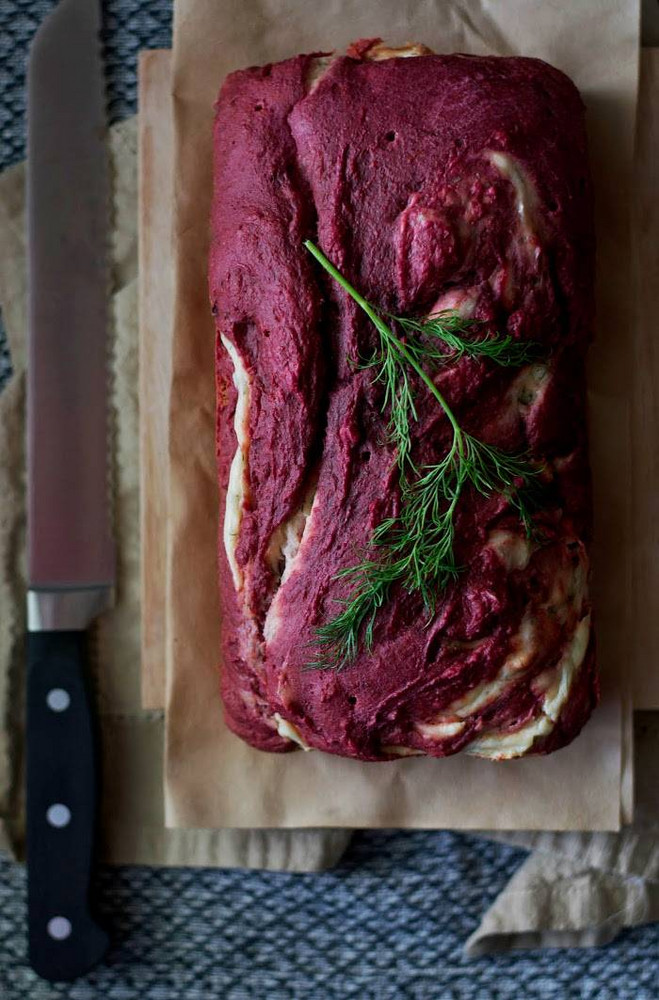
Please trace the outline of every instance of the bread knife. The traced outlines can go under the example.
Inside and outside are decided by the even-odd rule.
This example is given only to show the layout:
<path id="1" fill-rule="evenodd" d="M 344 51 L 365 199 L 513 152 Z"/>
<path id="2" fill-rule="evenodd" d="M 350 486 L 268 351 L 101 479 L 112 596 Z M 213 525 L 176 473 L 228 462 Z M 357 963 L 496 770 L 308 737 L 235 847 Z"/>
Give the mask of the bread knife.
<path id="1" fill-rule="evenodd" d="M 50 981 L 71 980 L 87 972 L 105 953 L 109 939 L 91 914 L 89 897 L 97 798 L 95 730 L 87 689 L 88 632 L 97 616 L 112 606 L 115 564 L 110 518 L 108 403 L 108 224 L 110 207 L 105 87 L 99 34 L 101 18 L 99 0 L 61 0 L 38 28 L 29 54 L 27 195 L 29 283 L 28 294 L 27 454 L 28 534 L 26 776 L 29 962 L 37 973 Z"/>

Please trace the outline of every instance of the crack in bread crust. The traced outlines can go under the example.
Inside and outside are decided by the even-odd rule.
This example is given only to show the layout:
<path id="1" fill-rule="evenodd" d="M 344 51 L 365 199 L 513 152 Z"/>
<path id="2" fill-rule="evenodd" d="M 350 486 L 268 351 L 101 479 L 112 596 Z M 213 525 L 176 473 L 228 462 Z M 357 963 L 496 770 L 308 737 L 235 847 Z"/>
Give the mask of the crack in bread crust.
<path id="1" fill-rule="evenodd" d="M 233 380 L 237 395 L 234 422 L 234 431 L 236 438 L 236 448 L 231 463 L 226 494 L 223 538 L 235 588 L 238 593 L 243 588 L 243 572 L 236 559 L 236 546 L 247 495 L 247 459 L 249 446 L 248 418 L 250 401 L 249 378 L 243 362 L 237 349 L 228 338 L 221 335 L 221 341 L 231 360 L 233 367 Z"/>

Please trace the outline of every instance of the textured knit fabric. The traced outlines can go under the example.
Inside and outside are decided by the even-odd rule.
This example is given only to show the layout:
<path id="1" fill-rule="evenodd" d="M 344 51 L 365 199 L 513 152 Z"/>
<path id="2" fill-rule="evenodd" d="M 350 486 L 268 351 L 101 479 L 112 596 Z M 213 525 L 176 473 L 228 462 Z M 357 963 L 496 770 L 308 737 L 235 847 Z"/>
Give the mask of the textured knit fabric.
<path id="1" fill-rule="evenodd" d="M 657 933 L 644 928 L 627 932 L 606 949 L 517 954 L 466 960 L 461 947 L 482 913 L 523 860 L 521 851 L 456 834 L 371 832 L 358 836 L 341 864 L 331 872 L 313 876 L 170 869 L 112 869 L 100 874 L 101 900 L 115 943 L 105 965 L 75 985 L 52 987 L 38 981 L 25 965 L 23 916 L 25 901 L 24 872 L 17 866 L 0 867 L 0 996 L 5 1000 L 102 1000 L 376 1000 L 657 1000 Z"/>

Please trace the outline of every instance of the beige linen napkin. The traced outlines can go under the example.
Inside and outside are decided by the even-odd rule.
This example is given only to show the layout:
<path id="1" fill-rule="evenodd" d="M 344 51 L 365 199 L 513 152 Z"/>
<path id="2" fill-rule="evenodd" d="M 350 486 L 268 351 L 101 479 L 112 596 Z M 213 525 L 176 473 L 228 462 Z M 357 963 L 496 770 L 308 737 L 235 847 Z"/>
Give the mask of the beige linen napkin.
<path id="1" fill-rule="evenodd" d="M 243 830 L 165 830 L 163 811 L 163 713 L 143 711 L 140 704 L 139 514 L 137 365 L 138 349 L 137 304 L 137 180 L 136 125 L 134 118 L 111 129 L 111 153 L 114 183 L 114 238 L 112 268 L 112 298 L 115 332 L 113 367 L 113 410 L 115 433 L 116 528 L 119 541 L 117 606 L 97 627 L 98 666 L 93 675 L 102 732 L 104 793 L 100 852 L 104 860 L 119 863 L 228 866 L 291 870 L 316 870 L 335 864 L 348 843 L 350 831 Z M 22 767 L 22 697 L 25 572 L 24 558 L 25 526 L 24 437 L 25 307 L 24 171 L 22 164 L 0 176 L 0 299 L 13 362 L 13 375 L 0 396 L 0 845 L 21 855 L 23 840 Z"/>
<path id="2" fill-rule="evenodd" d="M 531 854 L 491 906 L 466 944 L 467 955 L 477 956 L 492 952 L 545 947 L 600 946 L 612 940 L 622 928 L 659 920 L 659 784 L 656 779 L 656 766 L 659 759 L 659 712 L 640 712 L 635 716 L 635 814 L 633 824 L 618 834 L 596 833 L 484 833 L 489 838 L 532 849 Z"/>

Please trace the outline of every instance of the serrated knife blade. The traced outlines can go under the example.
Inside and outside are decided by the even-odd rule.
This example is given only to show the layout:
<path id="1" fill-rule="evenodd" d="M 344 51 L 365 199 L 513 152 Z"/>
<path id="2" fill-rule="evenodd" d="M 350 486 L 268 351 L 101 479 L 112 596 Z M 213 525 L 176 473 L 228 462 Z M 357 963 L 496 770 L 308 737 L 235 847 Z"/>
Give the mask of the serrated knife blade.
<path id="1" fill-rule="evenodd" d="M 27 808 L 28 917 L 30 963 L 39 974 L 50 980 L 70 980 L 90 969 L 104 954 L 108 939 L 92 917 L 89 902 L 96 796 L 94 730 L 85 681 L 85 629 L 112 603 L 115 563 L 110 521 L 108 405 L 108 228 L 110 201 L 104 77 L 99 33 L 101 20 L 99 0 L 60 0 L 38 29 L 29 54 L 27 195 L 29 264 L 27 434 L 28 473 Z"/>
<path id="2" fill-rule="evenodd" d="M 100 16 L 97 0 L 62 0 L 36 34 L 31 51 L 28 76 L 29 359 L 28 376 L 28 568 L 30 589 L 49 590 L 97 587 L 111 589 L 114 579 L 114 549 L 110 529 L 108 495 L 108 278 L 107 259 L 110 200 L 106 138 L 105 93 L 99 39 Z"/>

